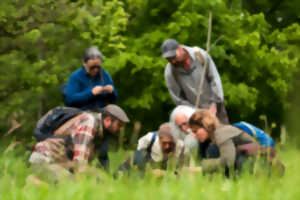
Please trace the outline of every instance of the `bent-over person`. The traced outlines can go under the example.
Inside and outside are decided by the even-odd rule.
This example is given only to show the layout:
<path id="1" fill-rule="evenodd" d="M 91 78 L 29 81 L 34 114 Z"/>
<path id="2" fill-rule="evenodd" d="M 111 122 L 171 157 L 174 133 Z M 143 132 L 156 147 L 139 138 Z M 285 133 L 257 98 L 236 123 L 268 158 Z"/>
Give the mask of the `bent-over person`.
<path id="1" fill-rule="evenodd" d="M 29 159 L 29 162 L 36 167 L 40 167 L 54 164 L 62 169 L 69 170 L 77 170 L 86 165 L 95 155 L 94 150 L 99 149 L 105 152 L 101 153 L 107 156 L 108 146 L 111 136 L 116 135 L 123 129 L 124 123 L 128 123 L 129 120 L 125 112 L 118 106 L 112 104 L 105 107 L 103 112 L 98 113 L 88 112 L 84 112 L 70 119 L 66 122 L 54 132 L 54 136 L 37 143 L 34 148 L 34 150 Z M 106 168 L 108 164 L 108 157 L 102 163 Z M 97 145 L 101 146 L 96 148 Z M 101 156 L 100 161 L 101 163 Z"/>
<path id="2" fill-rule="evenodd" d="M 179 168 L 181 168 L 184 163 L 184 143 L 180 140 L 176 140 L 173 135 L 172 131 L 172 127 L 170 123 L 164 123 L 160 126 L 158 131 L 149 132 L 138 140 L 138 146 L 136 151 L 134 154 L 133 162 L 132 164 L 130 159 L 129 159 L 119 167 L 119 171 L 128 171 L 131 169 L 132 165 L 137 166 L 138 169 L 144 172 L 147 166 L 148 166 L 152 169 L 170 170 L 174 169 L 175 171 Z"/>
<path id="3" fill-rule="evenodd" d="M 215 144 L 218 147 L 220 155 L 216 158 L 207 158 L 202 161 L 201 165 L 204 172 L 210 171 L 214 171 L 220 168 L 225 170 L 225 175 L 229 176 L 230 172 L 235 169 L 236 170 L 241 170 L 245 163 L 251 157 L 255 157 L 258 155 L 262 155 L 262 158 L 266 160 L 269 164 L 277 166 L 277 169 L 281 170 L 281 175 L 284 171 L 284 167 L 279 160 L 271 159 L 266 159 L 268 155 L 267 152 L 268 151 L 260 150 L 265 148 L 261 147 L 252 136 L 242 130 L 230 125 L 226 125 L 220 124 L 218 120 L 210 111 L 206 110 L 200 110 L 195 112 L 192 116 L 189 121 L 190 126 L 195 136 L 200 142 L 204 142 L 209 139 L 211 142 L 211 144 Z"/>

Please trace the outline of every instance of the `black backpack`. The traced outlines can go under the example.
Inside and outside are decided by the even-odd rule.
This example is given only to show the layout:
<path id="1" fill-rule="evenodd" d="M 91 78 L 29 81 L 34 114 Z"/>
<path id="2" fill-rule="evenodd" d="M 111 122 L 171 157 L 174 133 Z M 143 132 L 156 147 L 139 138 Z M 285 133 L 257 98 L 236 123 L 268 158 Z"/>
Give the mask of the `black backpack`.
<path id="1" fill-rule="evenodd" d="M 83 112 L 83 111 L 77 108 L 67 107 L 55 107 L 55 108 L 51 110 L 46 114 L 38 121 L 35 129 L 33 133 L 34 136 L 38 142 L 39 142 L 51 137 L 54 138 L 60 137 L 61 136 L 57 136 L 57 137 L 53 135 L 55 131 L 56 130 L 63 124 L 70 119 L 74 117 Z"/>

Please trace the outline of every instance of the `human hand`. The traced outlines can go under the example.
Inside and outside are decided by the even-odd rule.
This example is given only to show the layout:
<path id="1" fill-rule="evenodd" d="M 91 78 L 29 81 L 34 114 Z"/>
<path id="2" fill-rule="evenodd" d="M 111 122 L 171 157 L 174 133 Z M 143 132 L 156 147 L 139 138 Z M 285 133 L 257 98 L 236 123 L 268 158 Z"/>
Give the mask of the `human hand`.
<path id="1" fill-rule="evenodd" d="M 184 167 L 181 169 L 185 172 L 193 173 L 202 172 L 202 167 L 200 166 L 196 166 L 198 167 Z"/>
<path id="2" fill-rule="evenodd" d="M 96 86 L 92 89 L 92 93 L 94 96 L 98 95 L 104 91 L 104 88 L 101 86 Z"/>
<path id="3" fill-rule="evenodd" d="M 112 85 L 107 85 L 102 89 L 107 93 L 112 93 L 113 92 L 113 88 Z"/>
<path id="4" fill-rule="evenodd" d="M 166 171 L 165 170 L 157 169 L 152 169 L 151 172 L 156 178 L 160 178 L 164 176 L 165 174 L 166 176 Z"/>

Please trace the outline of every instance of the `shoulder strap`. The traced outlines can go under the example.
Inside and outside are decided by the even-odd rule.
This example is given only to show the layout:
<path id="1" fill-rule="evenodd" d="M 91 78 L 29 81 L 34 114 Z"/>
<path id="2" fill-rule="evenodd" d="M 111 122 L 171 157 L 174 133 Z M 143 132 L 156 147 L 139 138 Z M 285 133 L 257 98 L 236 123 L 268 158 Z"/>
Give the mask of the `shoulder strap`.
<path id="1" fill-rule="evenodd" d="M 153 133 L 150 144 L 149 145 L 146 150 L 149 155 L 151 152 L 152 147 L 155 141 L 157 135 L 157 131 L 153 132 Z"/>

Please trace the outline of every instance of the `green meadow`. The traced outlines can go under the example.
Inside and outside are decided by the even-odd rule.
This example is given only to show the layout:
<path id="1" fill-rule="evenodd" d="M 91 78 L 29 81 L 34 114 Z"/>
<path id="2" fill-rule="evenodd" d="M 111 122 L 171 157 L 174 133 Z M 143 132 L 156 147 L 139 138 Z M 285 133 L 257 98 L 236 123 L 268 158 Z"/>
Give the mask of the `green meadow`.
<path id="1" fill-rule="evenodd" d="M 108 173 L 99 169 L 69 178 L 63 178 L 59 180 L 55 180 L 47 174 L 41 172 L 37 172 L 28 165 L 28 157 L 30 152 L 21 147 L 16 147 L 9 151 L 1 150 L 0 167 L 0 200 L 36 200 L 70 199 L 71 200 L 84 199 L 88 200 L 99 199 L 142 199 L 146 200 L 159 199 L 169 200 L 178 199 L 241 199 L 245 200 L 250 199 L 270 199 L 274 200 L 279 199 L 288 199 L 295 200 L 300 198 L 300 191 L 299 187 L 300 179 L 300 149 L 293 145 L 285 145 L 278 148 L 278 155 L 286 167 L 286 172 L 284 176 L 280 177 L 273 175 L 270 176 L 265 173 L 257 173 L 254 175 L 246 172 L 234 178 L 226 178 L 220 172 L 212 175 L 204 175 L 201 173 L 179 172 L 180 176 L 175 176 L 173 172 L 169 172 L 162 177 L 157 177 L 147 172 L 142 179 L 134 170 L 129 177 L 125 174 L 121 174 L 117 179 L 113 177 L 112 173 Z M 111 163 L 111 171 L 114 171 L 117 167 L 129 154 L 122 150 L 110 153 Z M 43 182 L 37 185 L 30 178 L 33 174 Z"/>

